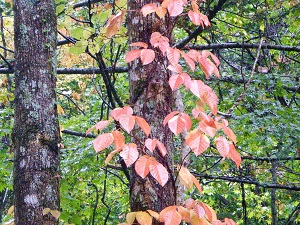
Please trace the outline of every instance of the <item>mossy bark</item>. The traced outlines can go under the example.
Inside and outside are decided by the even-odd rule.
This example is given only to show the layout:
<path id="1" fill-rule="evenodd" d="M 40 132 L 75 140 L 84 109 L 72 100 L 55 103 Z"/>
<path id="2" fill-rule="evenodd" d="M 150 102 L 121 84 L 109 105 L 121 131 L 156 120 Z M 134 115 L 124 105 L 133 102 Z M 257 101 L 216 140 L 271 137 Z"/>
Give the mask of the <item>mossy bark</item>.
<path id="1" fill-rule="evenodd" d="M 163 157 L 157 153 L 153 154 L 155 158 L 166 167 L 169 173 L 169 180 L 164 187 L 160 186 L 149 174 L 144 180 L 137 175 L 134 169 L 132 169 L 130 190 L 131 206 L 131 211 L 137 211 L 150 209 L 159 212 L 167 206 L 176 204 L 176 195 L 174 178 L 173 173 L 173 155 L 172 134 L 169 129 L 163 125 L 163 121 L 166 115 L 170 113 L 172 109 L 172 92 L 169 86 L 168 82 L 170 74 L 166 68 L 166 58 L 160 53 L 158 49 L 155 49 L 156 54 L 156 58 L 151 64 L 143 66 L 139 60 L 132 61 L 129 66 L 130 92 L 130 102 L 134 107 L 134 113 L 144 118 L 150 125 L 152 130 L 149 138 L 155 138 L 164 143 L 168 151 L 167 157 Z M 154 3 L 157 1 L 141 0 L 142 1 L 128 0 L 128 16 L 127 20 L 128 28 L 129 43 L 140 41 L 147 43 L 151 49 L 150 41 L 150 37 L 153 32 L 159 32 L 163 35 L 168 37 L 172 29 L 167 25 L 173 24 L 167 18 L 163 20 L 159 19 L 154 13 L 150 14 L 146 17 L 141 14 L 140 10 L 143 5 L 150 3 Z M 143 144 L 146 138 L 140 130 L 137 129 L 133 131 L 133 142 L 138 143 L 138 147 L 141 155 L 144 154 L 142 150 L 144 148 Z"/>
<path id="2" fill-rule="evenodd" d="M 15 225 L 32 225 L 57 224 L 57 219 L 50 214 L 43 215 L 43 209 L 48 208 L 52 210 L 59 210 L 59 152 L 58 145 L 60 138 L 57 116 L 55 87 L 56 83 L 56 24 L 55 5 L 54 0 L 15 0 L 14 4 L 15 22 L 14 20 L 15 32 L 15 111 L 14 117 L 15 121 L 13 131 L 14 165 L 14 189 Z"/>

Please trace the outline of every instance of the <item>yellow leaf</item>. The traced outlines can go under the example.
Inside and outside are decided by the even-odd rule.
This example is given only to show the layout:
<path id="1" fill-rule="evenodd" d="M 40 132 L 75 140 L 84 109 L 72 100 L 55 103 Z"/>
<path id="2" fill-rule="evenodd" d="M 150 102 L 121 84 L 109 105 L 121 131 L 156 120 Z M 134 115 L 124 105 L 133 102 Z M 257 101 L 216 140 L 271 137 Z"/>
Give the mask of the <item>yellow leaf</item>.
<path id="1" fill-rule="evenodd" d="M 12 205 L 8 210 L 7 215 L 12 215 L 14 212 L 14 205 Z"/>
<path id="2" fill-rule="evenodd" d="M 60 105 L 57 105 L 57 113 L 60 115 L 64 115 L 65 113 L 63 109 Z"/>
<path id="3" fill-rule="evenodd" d="M 50 213 L 57 219 L 58 219 L 61 213 L 57 210 L 51 210 Z"/>
<path id="4" fill-rule="evenodd" d="M 126 215 L 126 220 L 128 224 L 133 224 L 134 221 L 136 217 L 137 212 L 131 212 Z"/>
<path id="5" fill-rule="evenodd" d="M 43 211 L 43 215 L 47 215 L 51 210 L 50 208 L 44 208 Z"/>
<path id="6" fill-rule="evenodd" d="M 72 92 L 72 96 L 74 100 L 80 100 L 81 97 L 79 96 L 81 95 L 76 92 Z"/>
<path id="7" fill-rule="evenodd" d="M 152 223 L 152 217 L 146 212 L 138 211 L 140 212 L 137 212 L 136 216 L 136 220 L 142 225 L 151 225 Z"/>

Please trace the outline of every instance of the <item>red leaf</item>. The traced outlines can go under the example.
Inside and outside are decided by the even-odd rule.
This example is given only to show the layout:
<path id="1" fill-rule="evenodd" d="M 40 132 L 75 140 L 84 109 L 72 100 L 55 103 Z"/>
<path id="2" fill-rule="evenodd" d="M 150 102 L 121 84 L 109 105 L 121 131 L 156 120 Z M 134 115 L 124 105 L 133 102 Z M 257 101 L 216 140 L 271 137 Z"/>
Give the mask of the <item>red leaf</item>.
<path id="1" fill-rule="evenodd" d="M 203 218 L 205 215 L 205 211 L 203 207 L 198 204 L 194 204 L 193 209 L 196 213 L 198 216 L 198 218 Z"/>
<path id="2" fill-rule="evenodd" d="M 143 178 L 145 178 L 149 173 L 149 162 L 150 164 L 149 159 L 150 157 L 147 155 L 145 155 L 141 157 L 136 161 L 135 165 L 135 169 L 138 175 L 142 177 Z"/>
<path id="3" fill-rule="evenodd" d="M 208 124 L 203 121 L 200 121 L 198 125 L 200 130 L 202 131 L 206 134 L 213 138 L 215 136 L 217 129 L 208 125 Z"/>
<path id="4" fill-rule="evenodd" d="M 133 42 L 135 43 L 131 43 L 130 46 L 135 46 L 145 48 L 149 47 L 147 46 L 149 45 L 143 42 Z"/>
<path id="5" fill-rule="evenodd" d="M 145 145 L 149 151 L 150 150 L 153 154 L 154 149 L 155 150 L 156 145 L 156 141 L 157 140 L 153 139 L 148 138 L 147 140 L 146 138 Z"/>
<path id="6" fill-rule="evenodd" d="M 210 145 L 210 141 L 209 141 L 208 137 L 203 134 L 197 129 L 189 133 L 186 138 L 186 143 L 191 149 L 195 154 L 197 156 L 204 152 Z"/>
<path id="7" fill-rule="evenodd" d="M 128 168 L 131 165 L 138 159 L 139 153 L 138 153 L 136 144 L 132 143 L 128 144 L 126 144 L 120 154 L 121 157 L 123 158 L 126 165 Z"/>
<path id="8" fill-rule="evenodd" d="M 184 119 L 185 123 L 185 127 L 188 132 L 190 130 L 192 126 L 192 122 L 189 115 L 184 113 L 181 113 L 181 117 Z"/>
<path id="9" fill-rule="evenodd" d="M 165 225 L 178 225 L 180 224 L 182 219 L 180 214 L 179 214 L 177 210 L 173 209 L 175 210 L 170 210 L 164 213 L 164 215 L 163 220 Z"/>
<path id="10" fill-rule="evenodd" d="M 146 65 L 151 63 L 155 58 L 155 52 L 151 49 L 144 49 L 142 50 L 141 51 L 141 60 L 143 65 Z"/>
<path id="11" fill-rule="evenodd" d="M 171 131 L 176 135 L 177 135 L 184 131 L 186 126 L 185 121 L 183 118 L 177 115 L 178 116 L 175 116 L 171 119 L 168 121 L 168 125 Z"/>
<path id="12" fill-rule="evenodd" d="M 226 121 L 223 119 L 222 121 L 224 122 L 221 124 L 221 126 L 224 132 L 228 137 L 228 138 L 236 144 L 237 141 L 236 136 L 233 132 L 229 127 L 226 127 L 228 126 L 228 122 Z M 227 126 L 226 123 L 226 122 L 227 122 Z"/>
<path id="13" fill-rule="evenodd" d="M 140 57 L 141 51 L 141 49 L 135 49 L 137 50 L 132 50 L 126 54 L 125 58 L 125 62 L 128 63 Z"/>
<path id="14" fill-rule="evenodd" d="M 176 48 L 174 49 L 170 47 L 168 48 L 167 49 L 167 57 L 169 61 L 172 65 L 177 65 L 179 61 L 180 57 L 180 50 L 176 49 Z"/>
<path id="15" fill-rule="evenodd" d="M 241 167 L 240 166 L 242 160 L 240 155 L 236 150 L 235 146 L 232 144 L 230 144 L 230 150 L 228 156 L 231 159 L 235 162 L 237 167 Z"/>
<path id="16" fill-rule="evenodd" d="M 174 0 L 170 2 L 169 3 L 167 7 L 169 14 L 174 17 L 180 15 L 183 11 L 183 5 L 182 1 L 178 0 Z"/>
<path id="17" fill-rule="evenodd" d="M 186 90 L 190 89 L 191 85 L 191 77 L 186 73 L 181 73 L 182 77 L 183 75 L 184 81 L 184 85 L 186 88 Z"/>
<path id="18" fill-rule="evenodd" d="M 230 151 L 230 145 L 226 138 L 222 136 L 221 136 L 216 139 L 216 145 L 217 149 L 222 157 L 227 157 Z"/>
<path id="19" fill-rule="evenodd" d="M 112 134 L 114 138 L 114 145 L 116 150 L 120 150 L 123 149 L 123 148 L 125 144 L 125 138 L 123 134 L 119 131 L 116 130 L 112 132 Z"/>
<path id="20" fill-rule="evenodd" d="M 188 15 L 193 24 L 197 25 L 197 26 L 201 25 L 203 28 L 204 26 L 203 22 L 200 17 L 200 12 L 198 11 L 199 12 L 195 12 L 191 10 L 188 12 Z"/>
<path id="21" fill-rule="evenodd" d="M 182 69 L 181 65 L 177 64 L 175 65 L 169 65 L 167 68 L 172 71 L 178 73 L 182 73 Z"/>
<path id="22" fill-rule="evenodd" d="M 150 136 L 149 135 L 151 131 L 151 129 L 149 125 L 144 118 L 136 116 L 135 115 L 135 120 L 140 127 L 144 132 L 146 135 L 146 136 Z"/>
<path id="23" fill-rule="evenodd" d="M 171 76 L 169 80 L 169 84 L 172 90 L 173 90 L 177 88 L 182 84 L 184 83 L 184 81 L 183 76 L 182 76 L 179 74 L 175 74 Z"/>
<path id="24" fill-rule="evenodd" d="M 190 67 L 193 72 L 194 72 L 195 68 L 195 64 L 193 59 L 187 54 L 185 52 L 181 51 L 181 54 L 184 59 L 189 67 Z"/>
<path id="25" fill-rule="evenodd" d="M 122 115 L 119 119 L 119 121 L 122 127 L 129 133 L 130 133 L 130 132 L 134 127 L 135 121 L 135 117 L 133 116 L 126 115 Z"/>
<path id="26" fill-rule="evenodd" d="M 153 47 L 158 47 L 162 52 L 164 54 L 169 46 L 169 39 L 167 37 L 163 36 L 158 32 L 153 32 L 155 33 L 152 33 L 150 38 L 150 42 Z"/>
<path id="27" fill-rule="evenodd" d="M 178 115 L 179 111 L 174 111 L 170 113 L 169 113 L 165 118 L 163 122 L 164 127 L 172 117 L 173 118 L 177 113 Z"/>
<path id="28" fill-rule="evenodd" d="M 114 139 L 112 133 L 104 133 L 106 134 L 102 134 L 97 137 L 93 142 L 93 144 L 94 148 L 97 153 L 101 151 L 106 148 L 112 144 Z"/>
<path id="29" fill-rule="evenodd" d="M 104 128 L 109 125 L 110 121 L 108 120 L 104 120 L 106 121 L 100 121 L 95 125 L 90 128 L 86 131 L 86 135 L 87 135 L 95 128 L 99 130 L 100 131 Z"/>
<path id="30" fill-rule="evenodd" d="M 122 115 L 126 114 L 124 112 L 124 109 L 122 108 L 116 108 L 112 110 L 110 114 L 116 121 L 119 121 L 119 119 Z"/>
<path id="31" fill-rule="evenodd" d="M 156 140 L 156 143 L 159 150 L 163 157 L 164 156 L 168 153 L 167 152 L 166 148 L 163 143 L 158 140 Z"/>
<path id="32" fill-rule="evenodd" d="M 126 54 L 125 58 L 125 62 L 128 63 L 134 60 L 135 60 L 140 57 L 141 51 L 143 49 L 134 49 L 136 50 L 132 50 Z"/>
<path id="33" fill-rule="evenodd" d="M 214 92 L 209 86 L 205 85 L 202 81 L 198 80 L 194 80 L 192 81 L 191 82 L 191 87 L 190 89 L 193 94 L 200 98 L 202 102 L 207 104 L 210 108 L 213 114 L 216 115 L 217 113 L 217 108 L 218 98 Z"/>
<path id="34" fill-rule="evenodd" d="M 141 9 L 141 11 L 144 17 L 149 14 L 156 11 L 157 7 L 157 5 L 153 3 L 148 4 L 144 5 Z"/>
<path id="35" fill-rule="evenodd" d="M 150 173 L 158 183 L 162 186 L 163 186 L 167 183 L 168 179 L 168 173 L 165 167 L 161 164 L 154 159 L 156 158 L 151 157 L 151 159 L 149 167 Z"/>

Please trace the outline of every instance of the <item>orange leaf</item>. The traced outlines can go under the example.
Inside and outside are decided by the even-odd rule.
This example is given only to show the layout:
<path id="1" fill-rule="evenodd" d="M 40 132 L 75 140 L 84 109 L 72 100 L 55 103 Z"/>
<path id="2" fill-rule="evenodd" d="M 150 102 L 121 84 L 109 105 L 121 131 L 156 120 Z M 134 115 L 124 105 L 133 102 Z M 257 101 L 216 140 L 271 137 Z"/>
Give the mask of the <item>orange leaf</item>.
<path id="1" fill-rule="evenodd" d="M 166 15 L 167 11 L 166 9 L 162 7 L 158 7 L 156 10 L 156 13 L 159 18 L 162 18 Z"/>
<path id="2" fill-rule="evenodd" d="M 133 42 L 135 43 L 131 43 L 130 46 L 135 46 L 145 48 L 149 47 L 147 46 L 149 45 L 144 42 Z"/>
<path id="3" fill-rule="evenodd" d="M 228 156 L 228 155 L 230 151 L 230 145 L 226 138 L 222 136 L 221 136 L 216 139 L 216 145 L 217 149 L 222 157 L 224 157 Z"/>
<path id="4" fill-rule="evenodd" d="M 198 180 L 191 174 L 192 175 L 192 179 L 194 184 L 198 190 L 201 195 L 202 193 L 202 189 L 200 184 Z"/>
<path id="5" fill-rule="evenodd" d="M 140 57 L 141 53 L 142 50 L 140 49 L 134 49 L 136 50 L 132 50 L 127 53 L 125 57 L 125 62 L 128 63 Z"/>
<path id="6" fill-rule="evenodd" d="M 119 121 L 122 127 L 129 133 L 130 133 L 130 132 L 134 127 L 135 121 L 135 117 L 133 116 L 126 115 L 122 115 L 119 119 Z"/>
<path id="7" fill-rule="evenodd" d="M 228 156 L 231 159 L 235 162 L 237 167 L 241 167 L 240 166 L 242 160 L 240 154 L 237 152 L 235 147 L 234 144 L 230 144 L 230 150 Z"/>
<path id="8" fill-rule="evenodd" d="M 216 219 L 217 221 L 217 216 L 215 211 L 209 206 L 206 204 L 202 202 L 198 203 L 204 208 L 206 214 L 206 218 L 211 222 L 215 221 Z"/>
<path id="9" fill-rule="evenodd" d="M 173 118 L 177 113 L 178 115 L 179 111 L 174 111 L 170 113 L 169 113 L 165 118 L 163 122 L 164 127 L 172 117 Z"/>
<path id="10" fill-rule="evenodd" d="M 197 129 L 198 130 L 194 130 L 187 135 L 186 139 L 186 143 L 191 149 L 195 154 L 197 156 L 204 152 L 210 145 L 210 141 L 207 136 L 206 136 L 203 134 Z"/>
<path id="11" fill-rule="evenodd" d="M 184 83 L 184 81 L 183 77 L 179 74 L 175 74 L 171 76 L 169 80 L 169 84 L 172 90 L 172 91 L 177 88 Z"/>
<path id="12" fill-rule="evenodd" d="M 150 150 L 153 154 L 154 149 L 155 151 L 156 143 L 156 139 L 152 139 L 148 138 L 147 140 L 146 138 L 145 145 L 149 151 Z"/>
<path id="13" fill-rule="evenodd" d="M 167 152 L 166 148 L 163 143 L 158 140 L 156 140 L 156 143 L 159 150 L 163 157 L 164 156 L 168 153 Z"/>
<path id="14" fill-rule="evenodd" d="M 168 125 L 171 131 L 176 135 L 177 135 L 184 131 L 185 129 L 186 123 L 185 125 L 185 120 L 181 117 L 177 115 L 175 116 L 171 119 L 168 121 Z"/>
<path id="15" fill-rule="evenodd" d="M 139 154 L 137 150 L 137 145 L 133 143 L 129 143 L 131 144 L 126 144 L 120 154 L 121 157 L 123 158 L 126 165 L 128 167 L 134 163 L 138 158 Z"/>
<path id="16" fill-rule="evenodd" d="M 116 150 L 120 150 L 123 149 L 125 142 L 125 138 L 123 134 L 119 131 L 118 130 L 114 130 L 112 133 L 112 134 L 114 138 L 114 146 Z"/>
<path id="17" fill-rule="evenodd" d="M 180 171 L 179 172 L 179 179 L 182 184 L 188 189 L 192 189 L 193 187 L 193 182 L 192 175 L 188 169 L 184 167 L 181 167 Z"/>
<path id="18" fill-rule="evenodd" d="M 156 212 L 152 210 L 147 210 L 148 213 L 157 220 L 159 220 L 159 214 Z"/>
<path id="19" fill-rule="evenodd" d="M 217 129 L 211 126 L 203 121 L 200 121 L 198 125 L 200 130 L 202 131 L 206 134 L 213 138 L 215 136 Z"/>
<path id="20" fill-rule="evenodd" d="M 164 221 L 165 217 L 165 214 L 170 211 L 174 211 L 175 210 L 176 212 L 177 206 L 172 205 L 174 206 L 169 206 L 165 208 L 160 212 L 159 216 L 159 220 L 160 222 L 164 222 L 165 220 Z"/>
<path id="21" fill-rule="evenodd" d="M 149 162 L 150 164 L 149 158 L 151 158 L 147 155 L 145 155 L 141 157 L 136 161 L 135 165 L 135 169 L 138 175 L 142 177 L 143 178 L 145 178 L 149 173 Z"/>
<path id="22" fill-rule="evenodd" d="M 141 225 L 152 225 L 152 217 L 146 212 L 139 211 L 138 213 L 137 211 L 136 218 L 137 222 Z"/>
<path id="23" fill-rule="evenodd" d="M 149 135 L 151 131 L 151 129 L 149 125 L 144 118 L 137 116 L 135 116 L 135 120 L 140 127 L 144 132 L 146 135 L 146 136 L 150 136 Z"/>
<path id="24" fill-rule="evenodd" d="M 178 206 L 178 211 L 181 216 L 183 221 L 185 221 L 187 223 L 191 222 L 190 221 L 190 211 L 184 207 L 182 206 Z"/>
<path id="25" fill-rule="evenodd" d="M 106 148 L 112 144 L 114 139 L 112 133 L 104 133 L 106 134 L 102 134 L 97 137 L 93 142 L 93 144 L 94 148 L 97 153 L 101 151 Z"/>
<path id="26" fill-rule="evenodd" d="M 142 50 L 141 51 L 141 60 L 144 66 L 145 65 L 150 64 L 155 58 L 155 52 L 151 49 L 144 49 Z"/>
<path id="27" fill-rule="evenodd" d="M 151 13 L 156 11 L 157 7 L 157 5 L 153 3 L 148 4 L 144 5 L 141 9 L 141 11 L 144 17 Z"/>
<path id="28" fill-rule="evenodd" d="M 105 160 L 105 165 L 107 165 L 111 159 L 112 159 L 115 154 L 121 151 L 121 149 L 117 149 L 113 151 L 109 153 L 109 154 Z"/>
<path id="29" fill-rule="evenodd" d="M 151 160 L 150 163 L 149 167 L 150 173 L 158 183 L 162 186 L 163 186 L 167 183 L 168 179 L 168 173 L 165 167 L 161 164 L 155 160 L 156 159 L 152 157 L 148 160 Z"/>
<path id="30" fill-rule="evenodd" d="M 108 21 L 107 24 L 106 37 L 109 38 L 116 34 L 119 30 L 124 20 L 125 16 L 126 10 L 122 10 L 122 11 L 115 15 L 112 15 Z"/>

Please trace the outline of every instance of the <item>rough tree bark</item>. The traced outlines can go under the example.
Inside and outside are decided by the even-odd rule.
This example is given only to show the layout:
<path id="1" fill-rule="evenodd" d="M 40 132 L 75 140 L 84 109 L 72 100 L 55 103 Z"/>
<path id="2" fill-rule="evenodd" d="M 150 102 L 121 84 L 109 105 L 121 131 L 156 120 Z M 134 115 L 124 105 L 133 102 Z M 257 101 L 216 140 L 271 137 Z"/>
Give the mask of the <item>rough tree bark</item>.
<path id="1" fill-rule="evenodd" d="M 176 204 L 176 195 L 174 178 L 173 173 L 173 156 L 172 135 L 168 127 L 164 127 L 162 123 L 166 115 L 171 112 L 173 103 L 172 92 L 169 86 L 168 81 L 170 74 L 163 63 L 167 60 L 156 50 L 156 58 L 151 64 L 144 66 L 137 60 L 133 61 L 129 66 L 130 92 L 130 102 L 134 109 L 134 113 L 146 119 L 150 125 L 152 130 L 149 138 L 155 138 L 164 143 L 168 151 L 168 155 L 165 158 L 158 154 L 155 154 L 156 159 L 166 167 L 169 173 L 169 180 L 163 188 L 153 179 L 148 175 L 145 180 L 140 177 L 132 170 L 130 190 L 130 202 L 132 211 L 137 211 L 150 209 L 159 212 L 167 206 Z M 144 18 L 140 11 L 141 7 L 146 4 L 158 2 L 159 1 L 144 0 L 138 1 L 132 0 L 128 0 L 128 21 L 127 19 L 128 29 L 129 43 L 140 41 L 144 42 L 151 46 L 149 40 L 152 33 L 156 31 L 169 38 L 171 29 L 171 25 L 170 21 L 166 21 L 158 20 L 156 15 L 153 13 Z M 138 144 L 141 155 L 143 146 L 139 144 L 138 138 L 143 143 L 145 137 L 141 134 L 140 130 L 133 131 L 134 142 Z"/>
<path id="2" fill-rule="evenodd" d="M 56 80 L 55 76 L 56 72 L 56 57 L 55 53 L 56 45 L 56 24 L 55 5 L 54 0 L 33 0 L 29 1 L 21 0 L 14 0 L 15 26 L 15 83 L 16 87 L 15 92 L 15 121 L 13 131 L 14 165 L 14 194 L 15 216 L 15 224 L 20 225 L 32 225 L 57 224 L 57 220 L 49 213 L 43 216 L 43 209 L 48 208 L 52 210 L 59 210 L 59 153 L 58 144 L 60 141 L 59 129 L 57 117 L 55 87 Z"/>

